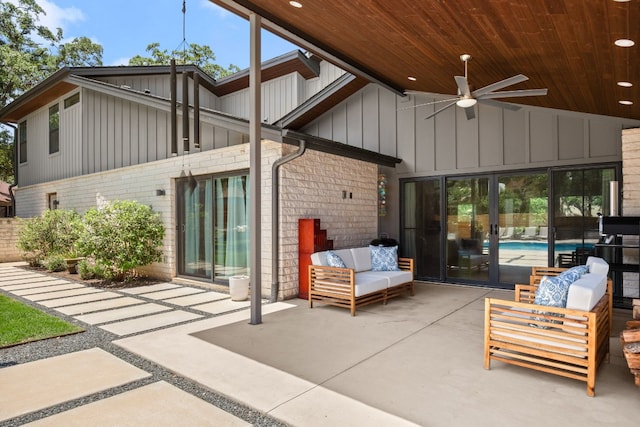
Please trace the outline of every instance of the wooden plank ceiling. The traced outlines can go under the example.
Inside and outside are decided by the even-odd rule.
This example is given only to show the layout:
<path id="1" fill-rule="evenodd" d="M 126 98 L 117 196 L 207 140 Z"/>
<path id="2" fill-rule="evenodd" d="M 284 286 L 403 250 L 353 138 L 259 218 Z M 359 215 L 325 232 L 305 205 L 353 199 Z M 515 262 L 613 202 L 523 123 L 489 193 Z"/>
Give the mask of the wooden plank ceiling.
<path id="1" fill-rule="evenodd" d="M 264 26 L 298 44 L 304 39 L 303 47 L 319 55 L 321 50 L 341 60 L 397 90 L 417 90 L 441 94 L 457 94 L 453 75 L 464 75 L 464 64 L 459 60 L 462 53 L 470 54 L 468 77 L 473 90 L 517 74 L 529 76 L 529 81 L 508 87 L 503 90 L 549 88 L 548 96 L 512 98 L 507 100 L 516 103 L 627 118 L 640 119 L 640 0 L 621 2 L 610 0 L 447 0 L 300 0 L 301 8 L 293 8 L 287 0 L 210 0 L 244 17 L 250 10 L 263 17 Z M 621 38 L 633 39 L 637 44 L 629 49 L 615 46 L 614 41 Z M 630 89 L 617 86 L 617 81 L 629 81 L 634 84 Z M 619 100 L 631 100 L 633 105 L 620 105 Z M 415 76 L 416 82 L 409 81 L 407 76 Z"/>

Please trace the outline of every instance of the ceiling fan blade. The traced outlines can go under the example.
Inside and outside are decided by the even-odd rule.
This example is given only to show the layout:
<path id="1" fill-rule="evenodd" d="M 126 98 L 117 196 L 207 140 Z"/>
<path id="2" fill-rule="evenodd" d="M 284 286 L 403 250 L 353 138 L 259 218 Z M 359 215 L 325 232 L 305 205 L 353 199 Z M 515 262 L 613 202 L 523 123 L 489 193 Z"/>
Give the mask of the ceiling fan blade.
<path id="1" fill-rule="evenodd" d="M 473 106 L 471 107 L 464 108 L 464 110 L 468 121 L 469 120 L 473 119 L 476 117 L 474 108 Z"/>
<path id="2" fill-rule="evenodd" d="M 449 98 L 442 100 L 438 100 L 425 103 L 418 104 L 410 106 L 399 108 L 396 110 L 399 111 L 404 110 L 411 109 L 423 106 L 431 105 L 444 102 L 456 101 L 460 98 L 458 97 L 454 97 L 456 98 Z"/>
<path id="3" fill-rule="evenodd" d="M 528 77 L 520 74 L 489 85 L 482 88 L 476 90 L 471 93 L 472 96 L 476 98 L 480 96 L 499 89 L 528 80 Z"/>
<path id="4" fill-rule="evenodd" d="M 540 96 L 547 95 L 548 89 L 535 89 L 521 90 L 507 91 L 493 92 L 482 95 L 477 98 L 479 99 L 507 98 L 515 97 L 536 96 Z"/>
<path id="5" fill-rule="evenodd" d="M 454 76 L 457 85 L 459 90 L 459 92 L 462 96 L 469 97 L 470 95 L 470 89 L 466 77 L 462 76 Z"/>
<path id="6" fill-rule="evenodd" d="M 513 111 L 517 111 L 521 109 L 522 108 L 518 105 L 505 102 L 495 101 L 491 99 L 479 99 L 478 102 L 493 107 L 505 109 Z"/>
<path id="7" fill-rule="evenodd" d="M 457 101 L 454 101 L 441 108 L 426 116 L 424 120 L 426 120 L 433 117 L 442 111 L 456 104 Z"/>

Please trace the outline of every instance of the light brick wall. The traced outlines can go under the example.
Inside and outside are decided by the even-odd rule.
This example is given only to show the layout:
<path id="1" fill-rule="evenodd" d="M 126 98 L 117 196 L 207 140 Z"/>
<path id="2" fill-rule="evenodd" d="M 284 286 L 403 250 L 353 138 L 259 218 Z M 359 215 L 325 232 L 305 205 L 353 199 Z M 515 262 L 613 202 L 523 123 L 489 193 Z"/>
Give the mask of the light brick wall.
<path id="1" fill-rule="evenodd" d="M 186 175 L 190 171 L 194 176 L 206 174 L 245 170 L 249 168 L 249 144 L 240 145 L 197 153 L 114 170 L 20 188 L 16 189 L 16 212 L 19 217 L 31 217 L 40 215 L 47 207 L 47 193 L 56 193 L 60 209 L 73 209 L 81 213 L 96 205 L 96 199 L 101 198 L 108 200 L 135 200 L 151 206 L 155 212 L 159 213 L 166 229 L 164 241 L 164 262 L 155 264 L 146 268 L 145 272 L 154 277 L 169 279 L 176 276 L 176 230 L 175 180 L 183 171 Z M 271 163 L 280 157 L 281 143 L 264 142 L 262 149 L 262 196 L 263 214 L 262 226 L 270 225 L 270 183 L 267 179 L 271 173 Z M 270 284 L 270 270 L 263 274 L 263 281 Z M 156 189 L 163 189 L 167 193 L 163 196 L 155 196 Z M 270 253 L 262 259 L 263 264 L 271 261 Z M 263 247 L 263 253 L 267 253 L 268 247 Z"/>
<path id="2" fill-rule="evenodd" d="M 321 228 L 327 230 L 328 238 L 334 240 L 334 248 L 345 248 L 366 245 L 377 236 L 377 166 L 373 164 L 310 150 L 307 150 L 302 156 L 282 166 L 280 174 L 281 179 L 280 220 L 280 295 L 286 298 L 296 297 L 298 290 L 298 218 L 320 218 Z M 344 190 L 347 195 L 346 199 L 341 198 Z M 294 150 L 288 148 L 287 153 Z"/>
<path id="3" fill-rule="evenodd" d="M 322 227 L 326 229 L 336 248 L 341 248 L 365 245 L 377 235 L 377 165 L 309 150 L 302 156 L 282 166 L 280 172 L 280 241 L 279 298 L 296 297 L 298 290 L 298 218 L 320 218 Z M 154 277 L 169 279 L 176 276 L 176 189 L 175 180 L 183 172 L 197 175 L 245 170 L 249 169 L 249 144 L 234 146 L 93 174 L 20 188 L 16 192 L 17 217 L 30 217 L 40 215 L 47 207 L 47 193 L 56 193 L 60 209 L 73 209 L 81 213 L 96 205 L 97 198 L 108 200 L 135 200 L 149 205 L 160 214 L 166 230 L 164 241 L 164 262 L 147 267 L 144 272 Z M 272 163 L 280 157 L 296 150 L 296 148 L 265 140 L 262 145 L 262 167 L 261 202 L 262 206 L 261 237 L 262 294 L 269 297 L 272 283 L 271 266 L 272 259 L 271 222 Z M 156 189 L 165 189 L 165 196 L 155 196 Z M 342 199 L 342 191 L 346 191 L 348 198 Z"/>
<path id="4" fill-rule="evenodd" d="M 622 161 L 623 183 L 623 201 L 622 203 L 624 216 L 640 216 L 640 128 L 622 130 Z M 628 297 L 639 298 L 638 273 L 624 273 L 624 296 Z M 640 262 L 638 249 L 624 249 L 624 263 L 637 264 Z M 625 244 L 634 245 L 638 245 L 638 236 L 627 236 L 623 238 Z"/>
<path id="5" fill-rule="evenodd" d="M 0 218 L 0 262 L 7 262 L 20 261 L 22 260 L 20 251 L 17 249 L 16 244 L 19 230 L 22 222 L 16 218 Z"/>

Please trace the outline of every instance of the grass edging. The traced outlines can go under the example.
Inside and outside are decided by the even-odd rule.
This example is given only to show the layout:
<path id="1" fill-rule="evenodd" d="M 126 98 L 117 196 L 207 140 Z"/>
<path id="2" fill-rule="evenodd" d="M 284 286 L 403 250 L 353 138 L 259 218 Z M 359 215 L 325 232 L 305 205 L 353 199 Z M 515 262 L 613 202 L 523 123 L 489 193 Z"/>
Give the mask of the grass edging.
<path id="1" fill-rule="evenodd" d="M 83 328 L 43 312 L 30 306 L 3 295 L 0 295 L 0 348 L 4 348 L 35 341 L 63 336 L 83 332 Z"/>

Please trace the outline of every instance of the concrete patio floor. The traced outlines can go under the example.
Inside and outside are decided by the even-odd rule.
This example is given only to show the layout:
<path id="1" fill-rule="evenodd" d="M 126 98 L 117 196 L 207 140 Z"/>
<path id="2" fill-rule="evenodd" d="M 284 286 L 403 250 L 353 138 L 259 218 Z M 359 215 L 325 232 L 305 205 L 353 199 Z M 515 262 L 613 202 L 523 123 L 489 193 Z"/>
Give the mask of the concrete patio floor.
<path id="1" fill-rule="evenodd" d="M 584 383 L 493 361 L 491 370 L 483 370 L 483 341 L 484 298 L 491 297 L 513 300 L 513 291 L 416 282 L 416 296 L 395 298 L 386 305 L 376 304 L 363 308 L 353 318 L 346 309 L 319 305 L 309 310 L 306 301 L 297 299 L 263 305 L 263 324 L 249 325 L 248 302 L 232 303 L 227 294 L 171 283 L 113 291 L 90 289 L 81 285 L 4 265 L 0 267 L 0 290 L 109 333 L 110 338 L 100 345 L 18 364 L 11 362 L 11 348 L 0 351 L 0 425 L 21 425 L 35 419 L 30 425 L 198 425 L 249 425 L 250 416 L 260 425 L 272 425 L 278 421 L 292 426 L 443 426 L 636 425 L 640 417 L 640 393 L 622 355 L 618 335 L 632 311 L 614 309 L 614 333 L 610 338 L 612 359 L 599 368 L 596 384 L 596 397 L 587 397 Z M 238 410 L 239 405 L 249 410 L 253 416 Z"/>
<path id="2" fill-rule="evenodd" d="M 601 425 L 636 425 L 640 416 L 640 388 L 636 387 L 621 352 L 618 336 L 631 311 L 615 310 L 614 334 L 611 338 L 611 360 L 599 368 L 595 398 L 587 397 L 584 383 L 497 362 L 488 370 L 483 369 L 483 314 L 485 297 L 513 299 L 513 292 L 474 287 L 423 283 L 416 283 L 416 297 L 404 297 L 392 300 L 386 306 L 374 305 L 359 310 L 356 317 L 351 317 L 347 310 L 320 305 L 310 310 L 301 299 L 263 306 L 263 324 L 248 325 L 249 312 L 244 311 L 118 340 L 115 344 L 282 421 L 296 426 L 393 425 L 451 426 L 473 425 L 478 426 L 512 425 L 523 426 L 557 425 L 570 426 Z"/>

